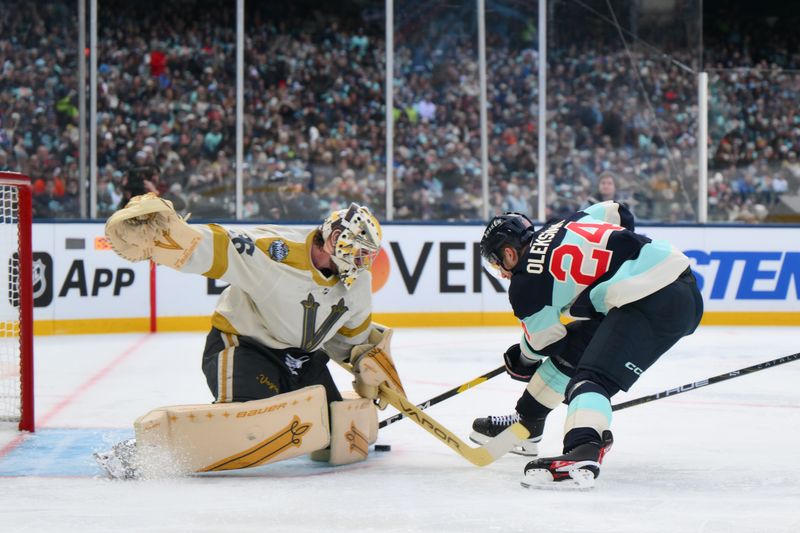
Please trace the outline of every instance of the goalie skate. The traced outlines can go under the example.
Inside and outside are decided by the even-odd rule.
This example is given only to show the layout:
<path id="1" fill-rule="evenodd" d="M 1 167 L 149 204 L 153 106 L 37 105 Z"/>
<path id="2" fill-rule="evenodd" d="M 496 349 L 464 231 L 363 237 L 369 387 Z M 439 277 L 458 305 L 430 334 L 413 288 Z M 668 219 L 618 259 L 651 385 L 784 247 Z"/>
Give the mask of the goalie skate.
<path id="1" fill-rule="evenodd" d="M 473 431 L 470 435 L 470 440 L 481 445 L 484 445 L 510 426 L 515 423 L 520 422 L 528 429 L 532 436 L 514 447 L 510 452 L 516 454 L 530 457 L 534 457 L 538 456 L 538 443 L 542 440 L 543 421 L 538 421 L 532 426 L 525 420 L 521 419 L 520 415 L 516 412 L 510 415 L 503 415 L 499 416 L 491 415 L 487 417 L 475 419 L 473 423 Z"/>
<path id="2" fill-rule="evenodd" d="M 128 439 L 113 446 L 111 450 L 104 452 L 99 452 L 92 454 L 98 464 L 111 479 L 140 479 L 140 473 L 135 463 L 136 455 L 136 444 L 135 439 Z"/>
<path id="3" fill-rule="evenodd" d="M 593 442 L 580 445 L 562 456 L 547 458 L 540 458 L 530 462 L 526 465 L 521 485 L 526 488 L 588 490 L 593 487 L 600 471 L 600 466 L 605 455 L 610 449 L 613 443 L 613 437 L 610 431 L 603 431 L 602 444 Z"/>

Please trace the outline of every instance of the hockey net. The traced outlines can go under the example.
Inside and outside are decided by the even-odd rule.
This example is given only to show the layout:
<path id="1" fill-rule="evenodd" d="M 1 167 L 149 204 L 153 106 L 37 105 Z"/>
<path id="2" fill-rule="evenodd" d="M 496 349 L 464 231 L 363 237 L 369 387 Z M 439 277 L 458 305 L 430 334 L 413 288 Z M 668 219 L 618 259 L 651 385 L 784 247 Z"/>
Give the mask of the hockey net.
<path id="1" fill-rule="evenodd" d="M 19 173 L 0 172 L 0 259 L 5 276 L 0 276 L 0 328 L 0 421 L 17 423 L 20 430 L 34 431 L 33 400 L 33 286 L 31 228 L 32 224 L 30 180 Z"/>

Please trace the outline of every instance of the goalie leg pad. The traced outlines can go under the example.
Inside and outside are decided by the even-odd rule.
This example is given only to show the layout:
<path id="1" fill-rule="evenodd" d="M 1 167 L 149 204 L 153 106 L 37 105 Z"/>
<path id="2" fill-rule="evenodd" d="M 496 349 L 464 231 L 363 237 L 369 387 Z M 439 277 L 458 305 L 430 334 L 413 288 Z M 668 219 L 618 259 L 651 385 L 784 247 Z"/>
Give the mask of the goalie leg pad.
<path id="1" fill-rule="evenodd" d="M 196 472 L 220 471 L 256 467 L 306 454 L 329 445 L 330 439 L 328 408 L 324 387 L 315 385 L 262 400 L 233 403 L 173 406 L 156 409 L 137 419 L 134 424 L 137 444 L 137 463 L 143 477 L 158 477 Z"/>
<path id="2" fill-rule="evenodd" d="M 311 458 L 318 461 L 327 461 L 332 465 L 343 465 L 366 460 L 369 452 L 369 446 L 377 440 L 378 428 L 377 408 L 372 401 L 366 398 L 352 398 L 336 401 L 330 403 L 331 419 L 331 431 L 330 448 L 312 453 Z"/>

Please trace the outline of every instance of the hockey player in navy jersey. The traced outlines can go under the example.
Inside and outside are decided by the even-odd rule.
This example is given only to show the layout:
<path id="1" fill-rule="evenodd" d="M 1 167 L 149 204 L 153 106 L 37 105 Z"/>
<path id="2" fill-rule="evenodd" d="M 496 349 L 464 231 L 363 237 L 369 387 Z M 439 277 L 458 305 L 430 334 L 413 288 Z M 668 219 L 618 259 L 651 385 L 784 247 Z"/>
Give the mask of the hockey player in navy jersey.
<path id="1" fill-rule="evenodd" d="M 612 410 L 610 398 L 621 390 L 627 391 L 645 370 L 681 338 L 694 332 L 700 321 L 704 305 L 686 256 L 665 241 L 652 240 L 634 231 L 634 219 L 625 205 L 613 201 L 597 203 L 562 220 L 552 220 L 537 230 L 526 216 L 511 212 L 491 219 L 480 243 L 482 258 L 510 282 L 509 298 L 515 316 L 519 319 L 524 333 L 519 343 L 512 346 L 504 353 L 505 366 L 512 378 L 528 383 L 512 414 L 475 419 L 471 439 L 482 444 L 518 420 L 530 430 L 531 438 L 516 449 L 517 453 L 536 457 L 547 414 L 564 401 L 568 406 L 561 456 L 534 459 L 524 468 L 523 486 L 591 487 L 599 473 L 600 463 L 613 441 L 610 428 Z M 562 317 L 574 320 L 564 325 Z"/>

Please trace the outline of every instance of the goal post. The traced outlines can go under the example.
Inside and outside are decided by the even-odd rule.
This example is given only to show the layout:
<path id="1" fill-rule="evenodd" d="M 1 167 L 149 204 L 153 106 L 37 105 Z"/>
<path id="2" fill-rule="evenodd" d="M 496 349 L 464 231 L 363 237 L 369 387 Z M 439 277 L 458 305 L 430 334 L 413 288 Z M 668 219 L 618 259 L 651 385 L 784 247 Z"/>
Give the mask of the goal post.
<path id="1" fill-rule="evenodd" d="M 0 278 L 5 280 L 0 297 L 0 420 L 18 423 L 19 429 L 32 432 L 35 428 L 34 417 L 33 327 L 34 284 L 32 247 L 32 197 L 29 177 L 13 172 L 0 172 L 0 255 L 6 275 Z"/>

